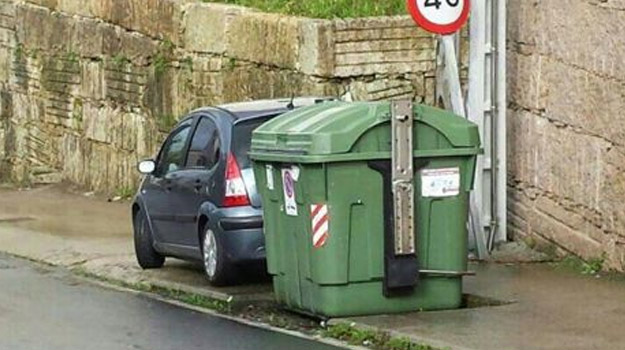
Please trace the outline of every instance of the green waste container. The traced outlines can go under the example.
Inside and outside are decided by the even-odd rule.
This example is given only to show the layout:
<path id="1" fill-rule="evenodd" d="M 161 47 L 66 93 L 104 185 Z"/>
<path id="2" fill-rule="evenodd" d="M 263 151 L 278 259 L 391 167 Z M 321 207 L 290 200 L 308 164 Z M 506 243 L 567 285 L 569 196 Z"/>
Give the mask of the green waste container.
<path id="1" fill-rule="evenodd" d="M 385 235 L 389 187 L 384 175 L 375 165 L 391 161 L 391 102 L 367 102 L 357 103 L 331 102 L 292 111 L 265 123 L 254 132 L 250 155 L 253 161 L 258 190 L 262 197 L 268 270 L 272 276 L 276 300 L 292 309 L 316 315 L 330 317 L 458 308 L 462 301 L 462 276 L 467 270 L 467 222 L 470 190 L 473 184 L 476 157 L 480 150 L 478 128 L 469 121 L 442 110 L 421 105 L 414 105 L 414 177 L 416 261 L 420 277 L 413 289 L 394 295 L 385 294 Z"/>

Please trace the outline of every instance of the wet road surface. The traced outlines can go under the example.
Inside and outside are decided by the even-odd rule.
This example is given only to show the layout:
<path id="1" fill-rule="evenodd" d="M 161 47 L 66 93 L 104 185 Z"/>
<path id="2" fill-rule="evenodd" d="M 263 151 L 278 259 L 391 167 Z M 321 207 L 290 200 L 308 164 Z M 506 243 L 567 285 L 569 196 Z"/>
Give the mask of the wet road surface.
<path id="1" fill-rule="evenodd" d="M 253 349 L 289 350 L 294 349 L 337 350 L 337 348 L 243 325 L 161 302 L 142 296 L 105 289 L 75 279 L 65 271 L 43 269 L 34 264 L 0 254 L 0 349 L 23 350 L 41 349 L 52 350 L 98 350 L 135 349 L 163 350 L 196 349 L 208 350 Z"/>

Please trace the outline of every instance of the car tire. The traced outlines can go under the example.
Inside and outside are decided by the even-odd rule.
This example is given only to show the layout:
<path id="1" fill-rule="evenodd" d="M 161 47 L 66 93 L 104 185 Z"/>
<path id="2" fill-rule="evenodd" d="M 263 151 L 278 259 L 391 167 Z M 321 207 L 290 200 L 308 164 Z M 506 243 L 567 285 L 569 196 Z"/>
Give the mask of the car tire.
<path id="1" fill-rule="evenodd" d="M 202 259 L 205 273 L 210 283 L 215 286 L 223 286 L 232 283 L 234 268 L 228 259 L 225 252 L 224 247 L 219 236 L 211 228 L 205 228 L 202 241 Z"/>
<path id="2" fill-rule="evenodd" d="M 156 251 L 153 246 L 154 242 L 152 232 L 146 216 L 142 211 L 138 211 L 134 219 L 134 244 L 137 261 L 140 267 L 144 269 L 150 269 L 161 268 L 165 261 L 165 257 Z"/>

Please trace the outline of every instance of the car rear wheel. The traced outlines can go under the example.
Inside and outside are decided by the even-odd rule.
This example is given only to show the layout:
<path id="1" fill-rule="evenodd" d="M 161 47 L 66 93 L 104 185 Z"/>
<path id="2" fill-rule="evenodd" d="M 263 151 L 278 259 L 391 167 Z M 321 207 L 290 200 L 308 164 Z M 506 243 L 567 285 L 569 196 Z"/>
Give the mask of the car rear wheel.
<path id="1" fill-rule="evenodd" d="M 142 211 L 138 211 L 134 220 L 134 244 L 137 261 L 141 268 L 146 269 L 153 269 L 162 267 L 165 261 L 165 257 L 160 254 L 154 249 L 153 244 L 154 242 L 152 232 L 145 215 Z"/>
<path id="2" fill-rule="evenodd" d="M 203 263 L 206 275 L 210 283 L 217 286 L 225 285 L 231 282 L 233 278 L 233 269 L 232 265 L 228 260 L 218 235 L 216 235 L 214 231 L 209 228 L 207 228 L 204 233 L 202 245 Z"/>

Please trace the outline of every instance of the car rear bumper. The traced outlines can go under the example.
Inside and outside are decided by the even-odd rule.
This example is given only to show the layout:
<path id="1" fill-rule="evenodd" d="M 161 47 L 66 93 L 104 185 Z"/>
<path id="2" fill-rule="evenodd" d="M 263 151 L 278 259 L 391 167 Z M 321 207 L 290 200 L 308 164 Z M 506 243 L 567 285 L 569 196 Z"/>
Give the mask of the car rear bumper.
<path id="1" fill-rule="evenodd" d="M 231 262 L 236 263 L 242 263 L 261 262 L 266 259 L 266 254 L 265 250 L 264 237 L 262 229 L 246 229 L 242 230 L 222 231 L 222 241 L 228 257 Z"/>
<path id="2" fill-rule="evenodd" d="M 249 207 L 243 207 L 241 208 L 224 208 L 216 210 L 213 214 L 221 240 L 224 249 L 229 260 L 234 263 L 244 263 L 263 262 L 266 258 L 263 228 L 262 210 Z"/>

